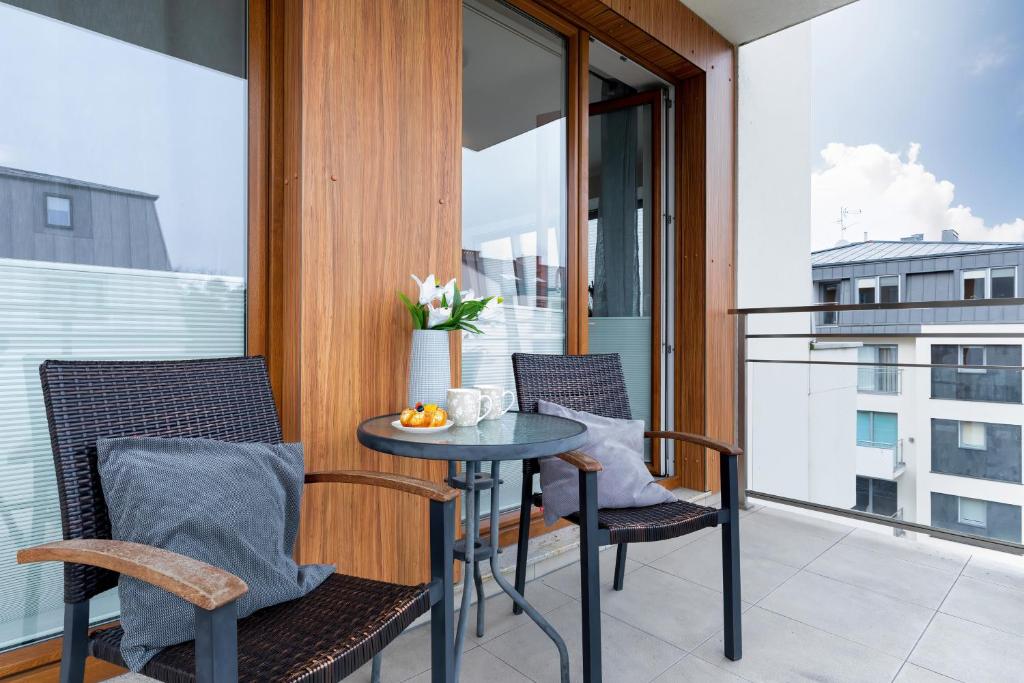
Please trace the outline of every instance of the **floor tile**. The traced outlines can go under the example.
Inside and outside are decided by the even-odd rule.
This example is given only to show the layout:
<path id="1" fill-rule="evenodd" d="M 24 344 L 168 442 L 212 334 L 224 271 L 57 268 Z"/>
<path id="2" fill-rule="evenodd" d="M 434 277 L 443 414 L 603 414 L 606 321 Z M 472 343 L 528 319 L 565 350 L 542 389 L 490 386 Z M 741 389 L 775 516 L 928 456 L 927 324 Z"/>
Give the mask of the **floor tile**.
<path id="1" fill-rule="evenodd" d="M 957 577 L 957 573 L 937 569 L 896 559 L 886 554 L 843 543 L 834 546 L 807 566 L 807 570 L 850 584 L 869 589 L 897 599 L 917 604 L 930 609 L 937 609 Z"/>
<path id="2" fill-rule="evenodd" d="M 690 651 L 723 626 L 723 594 L 650 567 L 642 567 L 628 576 L 624 591 L 603 593 L 600 600 L 602 611 L 684 650 Z"/>
<path id="3" fill-rule="evenodd" d="M 982 681 L 989 683 L 1020 681 L 1024 667 L 1024 638 L 1009 634 L 939 612 L 935 617 L 910 657 L 909 662 L 965 682 Z"/>
<path id="4" fill-rule="evenodd" d="M 408 629 L 384 649 L 382 664 L 382 683 L 397 683 L 405 681 L 429 669 L 431 658 L 430 644 L 431 636 L 429 624 Z M 356 683 L 364 683 L 370 681 L 371 668 L 369 662 L 348 679 Z M 478 645 L 470 639 L 467 634 L 463 652 L 469 652 Z"/>
<path id="5" fill-rule="evenodd" d="M 740 521 L 740 546 L 745 553 L 797 568 L 802 568 L 845 536 L 851 528 L 838 525 L 830 525 L 814 519 L 807 521 L 793 520 L 774 510 L 763 510 Z"/>
<path id="6" fill-rule="evenodd" d="M 1024 591 L 1019 591 L 1000 585 L 961 576 L 940 608 L 942 612 L 1024 637 Z"/>
<path id="7" fill-rule="evenodd" d="M 461 665 L 460 680 L 466 683 L 533 683 L 530 679 L 482 648 L 476 648 L 470 652 L 466 653 Z M 426 671 L 409 680 L 412 683 L 431 683 L 430 671 Z"/>
<path id="8" fill-rule="evenodd" d="M 467 637 L 479 643 L 485 642 L 526 623 L 533 623 L 526 613 L 516 615 L 512 613 L 512 600 L 504 592 L 487 599 L 485 606 L 485 635 L 481 638 L 476 637 L 476 607 L 472 608 L 467 629 Z M 543 615 L 558 607 L 571 602 L 572 598 L 562 592 L 550 587 L 539 581 L 533 581 L 526 584 L 526 595 L 530 604 Z"/>
<path id="9" fill-rule="evenodd" d="M 1013 588 L 1024 591 L 1024 559 L 1014 556 L 1005 558 L 995 559 L 978 555 L 974 555 L 963 570 L 963 575 L 972 578 Z"/>
<path id="10" fill-rule="evenodd" d="M 667 540 L 655 542 L 629 544 L 627 554 L 628 558 L 644 564 L 648 564 L 681 548 L 709 536 L 713 536 L 717 538 L 720 534 L 720 530 L 716 528 L 706 528 L 690 534 Z"/>
<path id="11" fill-rule="evenodd" d="M 684 652 L 605 613 L 602 617 L 602 662 L 603 680 L 611 682 L 642 683 L 653 680 L 684 656 Z M 558 680 L 559 663 L 556 649 L 548 637 L 534 624 L 526 624 L 485 643 L 481 647 L 509 664 L 534 681 L 545 683 Z M 570 655 L 571 681 L 582 680 L 582 644 L 580 605 L 574 601 L 549 613 L 549 621 L 565 640 Z"/>
<path id="12" fill-rule="evenodd" d="M 775 612 L 841 637 L 858 642 L 901 659 L 907 657 L 932 618 L 934 611 L 917 605 L 896 600 L 876 592 L 844 583 L 802 570 L 757 605 L 763 608 Z"/>
<path id="13" fill-rule="evenodd" d="M 910 663 L 905 663 L 902 669 L 895 679 L 893 683 L 950 683 L 956 680 Z"/>
<path id="14" fill-rule="evenodd" d="M 721 634 L 709 640 L 698 648 L 695 654 L 703 659 L 739 676 L 754 681 L 815 681 L 871 683 L 876 681 L 890 683 L 900 668 L 903 661 L 862 645 L 822 631 L 755 606 L 744 614 L 743 633 L 743 658 L 735 662 L 727 660 L 722 653 L 723 639 Z"/>
<path id="15" fill-rule="evenodd" d="M 655 683 L 743 683 L 744 679 L 717 667 L 693 655 L 688 655 L 655 680 Z"/>
<path id="16" fill-rule="evenodd" d="M 970 550 L 949 544 L 938 545 L 914 538 L 914 534 L 903 537 L 894 537 L 891 531 L 882 531 L 883 527 L 878 530 L 866 529 L 856 529 L 843 539 L 842 543 L 856 546 L 882 553 L 894 558 L 951 572 L 959 572 L 971 557 Z"/>
<path id="17" fill-rule="evenodd" d="M 543 583 L 572 597 L 579 598 L 581 593 L 580 584 L 580 565 L 578 561 L 572 564 L 539 578 Z M 612 592 L 616 554 L 615 550 L 611 548 L 599 554 L 599 560 L 600 582 L 603 593 Z M 627 578 L 624 584 L 629 585 L 628 575 L 644 565 L 629 559 L 627 554 L 626 573 Z M 526 591 L 528 599 L 531 586 L 527 585 Z"/>
<path id="18" fill-rule="evenodd" d="M 722 578 L 721 540 L 716 537 L 709 537 L 684 547 L 651 563 L 650 566 L 689 580 L 716 591 L 722 591 Z M 798 569 L 761 556 L 749 551 L 743 551 L 740 558 L 741 578 L 741 591 L 743 600 L 753 603 L 761 599 L 796 573 Z"/>

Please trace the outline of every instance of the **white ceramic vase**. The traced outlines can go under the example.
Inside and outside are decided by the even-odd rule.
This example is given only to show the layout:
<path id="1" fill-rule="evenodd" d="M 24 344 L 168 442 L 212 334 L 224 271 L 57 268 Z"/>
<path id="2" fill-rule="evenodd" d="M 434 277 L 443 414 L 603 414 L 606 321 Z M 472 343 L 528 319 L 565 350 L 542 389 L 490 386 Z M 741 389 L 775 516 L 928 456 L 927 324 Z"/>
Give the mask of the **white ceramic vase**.
<path id="1" fill-rule="evenodd" d="M 413 330 L 410 357 L 407 402 L 410 407 L 419 402 L 426 403 L 434 403 L 442 407 L 446 404 L 447 392 L 451 387 L 450 354 L 449 349 L 449 331 L 427 330 Z"/>

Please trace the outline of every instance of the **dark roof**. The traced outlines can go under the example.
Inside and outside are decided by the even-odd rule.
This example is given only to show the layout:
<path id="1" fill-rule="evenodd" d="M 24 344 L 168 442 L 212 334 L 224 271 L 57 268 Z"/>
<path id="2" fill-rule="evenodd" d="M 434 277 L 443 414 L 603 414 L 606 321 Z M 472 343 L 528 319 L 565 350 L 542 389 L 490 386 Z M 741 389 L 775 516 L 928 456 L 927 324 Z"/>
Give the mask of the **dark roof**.
<path id="1" fill-rule="evenodd" d="M 0 166 L 0 176 L 4 176 L 47 183 L 63 185 L 119 194 L 136 196 L 154 200 L 158 199 L 158 195 L 122 188 L 41 173 L 8 167 Z"/>
<path id="2" fill-rule="evenodd" d="M 1024 242 L 974 242 L 958 241 L 954 242 L 924 241 L 865 241 L 835 247 L 811 253 L 811 266 L 817 266 L 864 262 L 932 257 L 939 256 L 1024 249 Z"/>

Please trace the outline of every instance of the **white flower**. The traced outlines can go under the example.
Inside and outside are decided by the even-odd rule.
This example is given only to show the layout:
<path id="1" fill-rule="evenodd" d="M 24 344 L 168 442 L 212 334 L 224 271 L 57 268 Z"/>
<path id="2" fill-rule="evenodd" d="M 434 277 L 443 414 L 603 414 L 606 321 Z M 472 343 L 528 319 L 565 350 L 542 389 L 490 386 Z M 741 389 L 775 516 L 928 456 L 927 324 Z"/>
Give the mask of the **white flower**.
<path id="1" fill-rule="evenodd" d="M 452 307 L 440 308 L 429 307 L 428 312 L 427 328 L 433 328 L 450 320 L 452 311 Z"/>
<path id="2" fill-rule="evenodd" d="M 479 315 L 479 320 L 490 320 L 494 319 L 498 311 L 498 308 L 503 299 L 502 297 L 495 297 L 488 301 Z"/>
<path id="3" fill-rule="evenodd" d="M 456 279 L 452 278 L 449 282 L 442 287 L 439 287 L 437 291 L 437 296 L 443 299 L 446 304 L 451 305 L 454 298 Z"/>
<path id="4" fill-rule="evenodd" d="M 420 288 L 418 303 L 422 305 L 429 305 L 431 302 L 440 297 L 441 292 L 438 287 L 438 282 L 434 274 L 431 274 L 422 281 L 416 275 L 410 275 Z"/>
<path id="5" fill-rule="evenodd" d="M 473 290 L 466 290 L 464 291 L 460 291 L 460 297 L 463 302 L 475 300 L 475 296 Z"/>

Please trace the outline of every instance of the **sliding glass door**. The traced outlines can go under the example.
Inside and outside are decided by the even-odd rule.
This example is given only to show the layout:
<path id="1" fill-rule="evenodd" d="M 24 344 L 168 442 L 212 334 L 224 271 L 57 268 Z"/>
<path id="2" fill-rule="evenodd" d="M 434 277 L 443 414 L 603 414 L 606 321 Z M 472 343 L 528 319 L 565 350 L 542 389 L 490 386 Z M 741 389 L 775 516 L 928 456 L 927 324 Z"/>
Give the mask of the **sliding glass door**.
<path id="1" fill-rule="evenodd" d="M 58 3 L 33 0 L 0 1 L 0 559 L 0 650 L 61 631 L 63 610 L 62 570 L 59 564 L 15 565 L 15 549 L 62 538 L 54 469 L 37 368 L 45 359 L 161 359 L 236 355 L 244 352 L 247 148 L 246 3 L 242 0 L 209 3 Z M 115 592 L 96 597 L 90 615 L 101 620 L 118 614 Z"/>
<path id="2" fill-rule="evenodd" d="M 568 48 L 566 38 L 517 9 L 493 0 L 471 0 L 464 4 L 463 104 L 463 202 L 461 286 L 477 294 L 502 296 L 504 300 L 493 319 L 484 322 L 482 335 L 464 334 L 462 341 L 462 386 L 489 384 L 515 390 L 510 358 L 512 352 L 559 353 L 566 352 L 568 196 L 567 157 Z M 518 471 L 509 467 L 502 490 L 504 508 L 519 505 Z"/>

